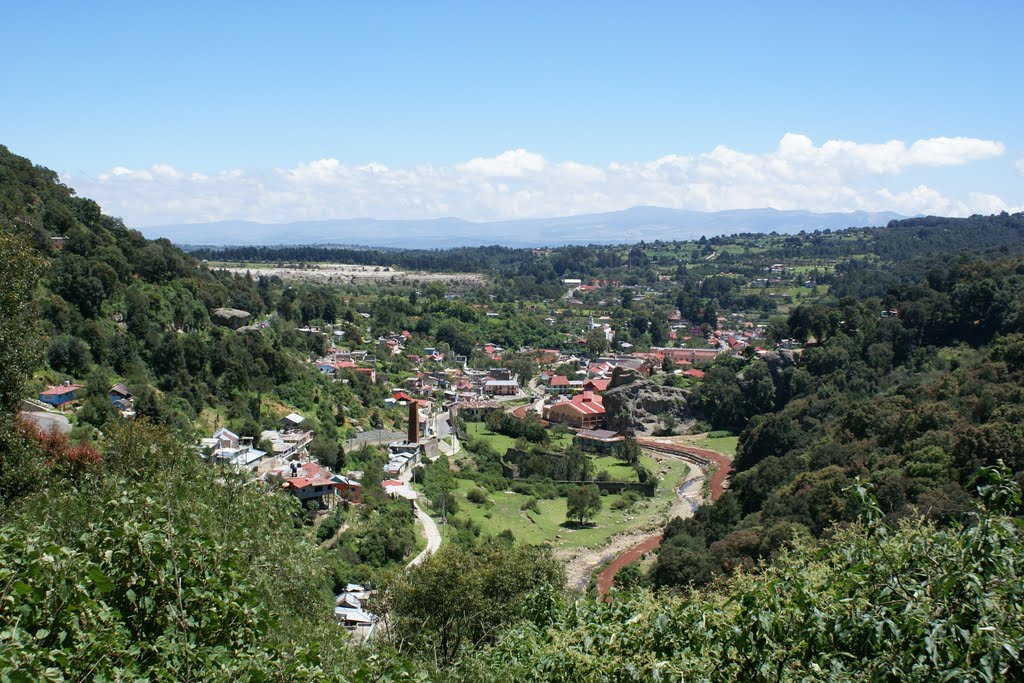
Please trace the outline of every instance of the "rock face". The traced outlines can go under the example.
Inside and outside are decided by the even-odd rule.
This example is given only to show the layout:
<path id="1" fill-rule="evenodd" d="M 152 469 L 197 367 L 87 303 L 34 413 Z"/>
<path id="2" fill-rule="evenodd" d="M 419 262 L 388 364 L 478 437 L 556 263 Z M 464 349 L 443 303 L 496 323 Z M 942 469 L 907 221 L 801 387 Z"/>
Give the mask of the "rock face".
<path id="1" fill-rule="evenodd" d="M 644 378 L 635 371 L 617 368 L 614 372 L 608 389 L 602 396 L 604 406 L 606 410 L 606 425 L 608 429 L 636 435 L 648 434 L 659 428 L 660 416 L 670 414 L 676 418 L 680 427 L 686 428 L 695 421 L 693 414 L 688 405 L 686 392 L 680 388 L 662 386 Z"/>
<path id="2" fill-rule="evenodd" d="M 211 315 L 212 321 L 218 324 L 235 329 L 243 326 L 250 317 L 250 313 L 244 310 L 229 308 L 217 308 L 212 311 Z"/>

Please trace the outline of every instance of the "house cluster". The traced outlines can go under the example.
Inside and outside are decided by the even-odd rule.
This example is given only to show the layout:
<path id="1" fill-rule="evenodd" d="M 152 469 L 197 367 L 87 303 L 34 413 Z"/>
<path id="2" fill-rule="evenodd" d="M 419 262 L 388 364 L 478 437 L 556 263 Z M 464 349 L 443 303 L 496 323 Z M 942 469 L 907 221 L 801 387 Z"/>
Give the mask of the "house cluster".
<path id="1" fill-rule="evenodd" d="M 278 430 L 265 430 L 261 432 L 260 439 L 269 443 L 271 447 L 271 453 L 273 457 L 288 459 L 295 459 L 306 455 L 306 448 L 313 438 L 313 432 L 302 428 L 304 419 L 300 414 L 290 413 L 281 419 Z"/>
<path id="2" fill-rule="evenodd" d="M 602 394 L 610 387 L 613 370 L 620 368 L 637 371 L 645 375 L 650 374 L 650 366 L 654 358 L 651 354 L 630 354 L 605 356 L 590 360 L 579 360 L 575 376 L 571 377 L 547 371 L 541 373 L 540 380 L 547 388 L 549 399 L 542 411 L 543 419 L 580 430 L 599 430 L 604 427 L 606 414 Z"/>
<path id="3" fill-rule="evenodd" d="M 400 355 L 404 350 L 405 344 L 412 340 L 413 334 L 407 330 L 402 330 L 400 333 L 384 336 L 377 339 L 377 345 L 385 352 L 394 355 Z"/>
<path id="4" fill-rule="evenodd" d="M 129 419 L 135 417 L 135 402 L 134 395 L 124 383 L 116 383 L 109 390 L 108 395 L 113 405 L 119 412 L 122 417 Z"/>
<path id="5" fill-rule="evenodd" d="M 460 401 L 469 401 L 484 397 L 507 396 L 518 396 L 521 390 L 518 380 L 510 371 L 504 368 L 477 369 L 469 368 L 450 368 L 440 371 L 420 372 L 406 380 L 405 386 L 408 393 L 427 397 L 438 391 L 443 392 L 445 399 L 452 402 Z"/>
<path id="6" fill-rule="evenodd" d="M 341 379 L 345 372 L 349 372 L 367 376 L 372 384 L 376 382 L 375 357 L 371 356 L 365 351 L 350 351 L 343 349 L 332 349 L 327 355 L 315 361 L 318 371 L 336 380 Z"/>
<path id="7" fill-rule="evenodd" d="M 280 420 L 278 429 L 261 431 L 260 441 L 270 443 L 271 451 L 262 451 L 254 445 L 252 437 L 241 437 L 225 427 L 218 428 L 212 436 L 200 440 L 199 451 L 208 460 L 230 465 L 246 471 L 256 471 L 261 464 L 268 460 L 282 462 L 302 459 L 308 457 L 307 446 L 312 441 L 313 431 L 302 429 L 304 418 L 296 413 L 291 413 Z"/>
<path id="8" fill-rule="evenodd" d="M 409 471 L 421 461 L 422 447 L 419 443 L 401 442 L 394 442 L 388 445 L 388 453 L 389 459 L 382 469 L 387 477 L 398 477 Z"/>
<path id="9" fill-rule="evenodd" d="M 75 409 L 82 398 L 84 393 L 84 386 L 67 380 L 60 384 L 48 387 L 38 394 L 38 401 L 50 408 L 61 411 L 67 411 Z M 135 417 L 135 397 L 125 384 L 117 383 L 108 390 L 108 397 L 115 409 L 117 409 L 121 416 L 129 419 Z"/>
<path id="10" fill-rule="evenodd" d="M 424 362 L 441 363 L 445 361 L 446 355 L 445 353 L 433 347 L 426 347 L 422 355 L 418 354 L 407 354 L 406 358 L 418 365 Z"/>
<path id="11" fill-rule="evenodd" d="M 202 456 L 210 461 L 231 466 L 239 470 L 254 471 L 263 460 L 267 457 L 268 453 L 257 448 L 253 445 L 251 437 L 241 437 L 225 427 L 221 427 L 214 432 L 212 436 L 200 440 L 199 450 Z"/>
<path id="12" fill-rule="evenodd" d="M 505 349 L 498 345 L 493 343 L 487 343 L 478 348 L 484 355 L 494 361 L 502 361 Z"/>
<path id="13" fill-rule="evenodd" d="M 263 430 L 259 441 L 270 443 L 270 451 L 263 450 L 254 445 L 252 437 L 243 437 L 224 427 L 217 429 L 212 436 L 200 440 L 199 451 L 205 459 L 244 471 L 255 473 L 267 486 L 278 487 L 294 496 L 301 502 L 315 501 L 319 509 L 330 509 L 344 501 L 353 504 L 361 503 L 361 486 L 355 473 L 337 474 L 310 460 L 307 448 L 312 439 L 313 431 L 301 429 L 305 418 L 295 413 L 283 417 L 277 430 Z"/>
<path id="14" fill-rule="evenodd" d="M 372 593 L 361 584 L 347 584 L 345 588 L 335 599 L 335 619 L 362 642 L 372 639 L 379 617 L 365 610 L 366 603 L 371 599 Z"/>

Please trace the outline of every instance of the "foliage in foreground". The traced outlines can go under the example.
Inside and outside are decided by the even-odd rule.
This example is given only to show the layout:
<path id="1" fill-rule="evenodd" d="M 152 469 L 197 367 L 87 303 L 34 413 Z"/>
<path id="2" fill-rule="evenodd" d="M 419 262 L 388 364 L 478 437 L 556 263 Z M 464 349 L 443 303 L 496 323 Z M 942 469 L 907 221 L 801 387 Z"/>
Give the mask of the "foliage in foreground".
<path id="1" fill-rule="evenodd" d="M 175 441 L 170 432 L 139 422 L 126 424 L 109 434 L 102 464 L 94 462 L 66 477 L 48 476 L 48 487 L 19 501 L 0 529 L 0 672 L 0 680 L 225 680 L 239 676 L 257 680 L 301 680 L 318 677 L 331 660 L 344 654 L 344 634 L 331 620 L 329 582 L 315 549 L 292 525 L 295 503 L 288 497 L 270 494 L 227 471 L 214 471 Z M 321 647 L 305 645 L 320 640 Z"/>
<path id="2" fill-rule="evenodd" d="M 870 496 L 866 523 L 838 532 L 825 549 L 802 547 L 783 555 L 761 575 L 739 575 L 714 589 L 671 598 L 644 593 L 616 595 L 611 605 L 581 599 L 541 613 L 505 634 L 498 644 L 463 662 L 455 679 L 469 681 L 694 681 L 897 680 L 976 681 L 1021 680 L 1024 635 L 1022 572 L 1024 565 L 1024 531 L 1020 519 L 996 513 L 1020 512 L 1020 489 L 997 472 L 989 472 L 995 480 L 981 491 L 989 507 L 966 525 L 941 529 L 908 521 L 894 531 L 884 526 Z"/>

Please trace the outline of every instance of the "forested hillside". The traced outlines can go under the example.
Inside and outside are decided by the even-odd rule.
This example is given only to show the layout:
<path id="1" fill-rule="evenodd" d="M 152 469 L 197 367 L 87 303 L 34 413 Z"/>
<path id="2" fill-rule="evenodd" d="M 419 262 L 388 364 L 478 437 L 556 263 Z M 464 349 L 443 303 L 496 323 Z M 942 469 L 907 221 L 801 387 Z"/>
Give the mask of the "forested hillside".
<path id="1" fill-rule="evenodd" d="M 31 258 L 48 266 L 40 271 L 32 322 L 46 338 L 45 366 L 37 376 L 36 389 L 70 378 L 85 385 L 84 409 L 77 414 L 76 435 L 87 438 L 117 418 L 106 392 L 115 381 L 124 381 L 135 395 L 137 412 L 154 422 L 190 431 L 198 418 L 209 424 L 228 424 L 242 435 L 258 437 L 260 426 L 272 425 L 283 408 L 301 409 L 313 422 L 325 425 L 319 434 L 332 437 L 339 406 L 373 405 L 381 397 L 369 383 L 331 385 L 300 360 L 324 350 L 324 338 L 301 333 L 295 329 L 314 321 L 354 321 L 357 315 L 334 290 L 324 287 L 289 288 L 280 283 L 210 270 L 163 239 L 152 241 L 101 212 L 93 201 L 75 196 L 52 172 L 0 148 L 0 223 L 9 233 L 23 237 L 31 246 Z M 213 319 L 219 307 L 247 311 L 251 325 L 265 319 L 269 323 L 255 334 L 239 334 Z M 367 416 L 356 408 L 350 416 L 357 421 Z"/>
<path id="2" fill-rule="evenodd" d="M 934 261 L 923 283 L 892 287 L 883 298 L 845 298 L 794 307 L 785 321 L 784 335 L 815 342 L 803 350 L 798 363 L 779 357 L 766 361 L 723 360 L 711 368 L 696 397 L 714 428 L 741 430 L 731 490 L 714 506 L 701 508 L 692 520 L 670 524 L 651 579 L 658 585 L 701 584 L 776 553 L 780 539 L 802 535 L 823 536 L 836 521 L 851 521 L 855 514 L 845 493 L 858 476 L 875 484 L 882 511 L 894 519 L 921 513 L 941 524 L 962 517 L 974 504 L 967 492 L 980 467 L 1002 461 L 1019 479 L 1024 468 L 1024 261 L 1019 257 L 984 259 L 963 254 Z M 879 317 L 880 310 L 898 311 L 898 315 Z M 895 265 L 892 276 L 899 278 L 903 269 Z"/>

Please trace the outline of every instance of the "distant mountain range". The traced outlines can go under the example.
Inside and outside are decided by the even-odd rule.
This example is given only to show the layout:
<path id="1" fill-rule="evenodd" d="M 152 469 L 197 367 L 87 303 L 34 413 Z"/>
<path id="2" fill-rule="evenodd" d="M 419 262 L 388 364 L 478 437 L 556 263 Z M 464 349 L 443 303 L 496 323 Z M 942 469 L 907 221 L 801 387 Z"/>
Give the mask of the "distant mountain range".
<path id="1" fill-rule="evenodd" d="M 179 245 L 200 245 L 213 246 L 338 244 L 402 248 L 439 248 L 461 246 L 502 245 L 514 247 L 561 246 L 571 244 L 627 243 L 661 240 L 684 240 L 734 233 L 792 233 L 830 228 L 885 226 L 889 221 L 905 217 L 893 212 L 818 213 L 796 210 L 753 209 L 705 212 L 651 207 L 636 207 L 616 212 L 549 218 L 476 222 L 453 218 L 414 220 L 342 219 L 274 224 L 240 221 L 165 225 L 140 228 L 148 238 L 164 237 Z"/>

